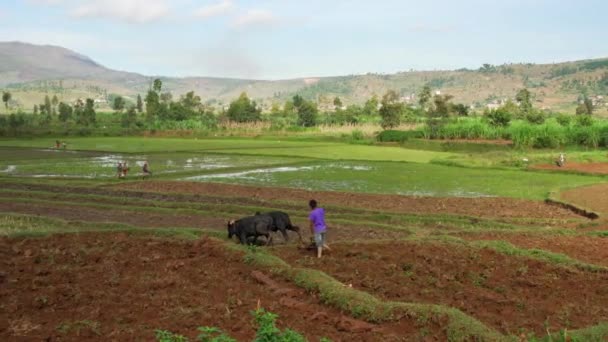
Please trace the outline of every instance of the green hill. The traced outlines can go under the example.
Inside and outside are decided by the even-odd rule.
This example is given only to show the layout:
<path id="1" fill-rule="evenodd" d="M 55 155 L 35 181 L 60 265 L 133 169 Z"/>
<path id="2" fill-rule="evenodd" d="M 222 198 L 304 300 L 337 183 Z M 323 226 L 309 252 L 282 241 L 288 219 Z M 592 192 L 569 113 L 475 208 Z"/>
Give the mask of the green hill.
<path id="1" fill-rule="evenodd" d="M 223 106 L 242 92 L 247 92 L 267 109 L 275 102 L 282 102 L 296 94 L 318 101 L 321 108 L 330 107 L 334 97 L 339 96 L 345 104 L 361 103 L 375 94 L 380 96 L 389 89 L 397 90 L 405 101 L 415 103 L 415 94 L 427 83 L 436 91 L 453 95 L 456 101 L 475 106 L 480 109 L 491 103 L 513 97 L 518 90 L 525 87 L 533 91 L 536 107 L 573 112 L 578 98 L 583 95 L 590 96 L 596 102 L 598 114 L 608 114 L 607 98 L 608 94 L 608 58 L 551 64 L 504 64 L 499 66 L 485 65 L 475 70 L 464 69 L 449 71 L 415 71 L 390 74 L 373 74 L 271 81 L 199 77 L 180 78 L 162 77 L 164 88 L 177 96 L 193 90 L 205 100 Z M 100 107 L 107 107 L 106 101 L 115 93 L 134 99 L 136 95 L 145 93 L 154 77 L 127 72 L 112 70 L 98 64 L 90 58 L 60 47 L 35 45 L 17 42 L 0 43 L 0 88 L 8 90 L 13 94 L 12 106 L 28 109 L 43 101 L 45 95 L 57 95 L 60 100 L 70 102 L 80 98 L 89 97 L 97 99 Z"/>

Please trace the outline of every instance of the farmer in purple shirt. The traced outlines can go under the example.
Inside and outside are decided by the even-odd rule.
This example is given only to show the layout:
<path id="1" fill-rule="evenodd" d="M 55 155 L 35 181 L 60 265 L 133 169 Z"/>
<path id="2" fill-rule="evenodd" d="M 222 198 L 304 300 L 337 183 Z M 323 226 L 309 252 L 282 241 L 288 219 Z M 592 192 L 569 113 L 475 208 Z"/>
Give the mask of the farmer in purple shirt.
<path id="1" fill-rule="evenodd" d="M 314 237 L 315 244 L 317 248 L 317 257 L 321 259 L 323 248 L 330 250 L 329 246 L 326 243 L 326 233 L 327 227 L 325 223 L 325 213 L 323 208 L 317 208 L 317 201 L 313 199 L 309 201 L 309 205 L 311 210 L 309 217 L 310 223 L 310 230 Z"/>

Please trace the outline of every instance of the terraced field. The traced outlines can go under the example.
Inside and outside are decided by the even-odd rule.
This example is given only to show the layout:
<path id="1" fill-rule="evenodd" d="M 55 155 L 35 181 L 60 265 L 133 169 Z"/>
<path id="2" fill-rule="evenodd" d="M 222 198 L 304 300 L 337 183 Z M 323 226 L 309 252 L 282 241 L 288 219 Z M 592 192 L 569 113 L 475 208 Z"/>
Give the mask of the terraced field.
<path id="1" fill-rule="evenodd" d="M 605 341 L 608 337 L 608 239 L 608 228 L 602 211 L 594 221 L 563 206 L 547 203 L 533 196 L 487 197 L 424 197 L 366 192 L 337 192 L 327 188 L 301 189 L 255 184 L 246 185 L 180 181 L 165 177 L 145 181 L 132 177 L 122 182 L 109 177 L 31 177 L 31 173 L 0 176 L 0 340 L 152 340 L 156 329 L 167 329 L 194 339 L 198 326 L 216 326 L 239 340 L 251 340 L 255 333 L 250 312 L 261 306 L 279 315 L 278 325 L 302 332 L 312 342 L 326 336 L 335 341 L 451 341 L 548 340 L 562 335 L 584 341 Z M 307 228 L 307 199 L 317 198 L 326 209 L 331 249 L 321 260 L 293 237 L 287 242 L 278 234 L 272 247 L 243 247 L 226 238 L 226 221 L 262 211 L 279 210 L 289 213 L 294 223 Z M 299 157 L 246 157 L 218 172 L 333 161 L 304 160 Z M 566 174 L 558 176 L 588 184 L 601 183 L 604 178 Z M 554 177 L 552 173 L 509 170 L 523 177 Z M 95 157 L 97 152 L 79 151 L 72 163 Z M 14 153 L 11 163 L 21 165 L 31 158 Z M 48 167 L 61 167 L 43 151 Z M 536 184 L 549 193 L 553 185 Z M 180 169 L 177 173 L 190 176 L 196 175 Z M 558 197 L 566 201 L 569 192 Z M 305 228 L 304 240 L 311 238 Z"/>

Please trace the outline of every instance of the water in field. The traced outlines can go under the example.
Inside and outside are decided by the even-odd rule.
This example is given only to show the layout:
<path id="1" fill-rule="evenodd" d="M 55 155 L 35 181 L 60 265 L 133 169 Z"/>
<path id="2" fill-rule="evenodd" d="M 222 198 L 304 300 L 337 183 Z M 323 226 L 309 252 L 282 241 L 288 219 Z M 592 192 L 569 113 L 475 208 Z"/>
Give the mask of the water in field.
<path id="1" fill-rule="evenodd" d="M 221 169 L 259 166 L 273 163 L 282 164 L 293 162 L 290 158 L 267 158 L 261 159 L 254 156 L 220 155 L 196 153 L 197 152 L 138 154 L 129 154 L 69 151 L 50 149 L 0 149 L 0 176 L 47 177 L 80 178 L 93 179 L 115 177 L 117 173 L 117 164 L 126 162 L 129 168 L 129 174 L 141 174 L 144 162 L 148 161 L 150 168 L 154 174 L 158 175 L 180 173 L 193 173 Z"/>
<path id="2" fill-rule="evenodd" d="M 286 167 L 261 167 L 235 172 L 217 172 L 181 178 L 183 180 L 194 181 L 217 182 L 299 188 L 311 190 L 378 193 L 417 196 L 463 197 L 484 197 L 501 196 L 525 198 L 542 199 L 548 191 L 563 184 L 575 182 L 581 184 L 597 182 L 596 178 L 581 176 L 536 173 L 513 170 L 499 170 L 455 167 L 435 164 L 357 161 L 318 161 Z"/>

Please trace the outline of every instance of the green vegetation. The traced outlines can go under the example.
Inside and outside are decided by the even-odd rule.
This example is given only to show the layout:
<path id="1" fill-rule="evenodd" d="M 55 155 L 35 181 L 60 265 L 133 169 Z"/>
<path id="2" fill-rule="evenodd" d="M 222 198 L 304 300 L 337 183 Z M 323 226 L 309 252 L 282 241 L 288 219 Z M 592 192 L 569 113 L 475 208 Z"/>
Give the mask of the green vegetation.
<path id="1" fill-rule="evenodd" d="M 466 197 L 497 196 L 534 199 L 544 199 L 549 192 L 564 185 L 579 186 L 602 182 L 603 177 L 526 171 L 515 169 L 522 158 L 507 151 L 491 152 L 477 156 L 469 156 L 465 154 L 382 146 L 355 145 L 350 144 L 269 140 L 259 139 L 217 139 L 195 140 L 189 139 L 75 138 L 68 141 L 69 150 L 82 150 L 78 152 L 69 151 L 0 148 L 0 169 L 5 175 L 18 176 L 87 178 L 92 179 L 110 179 L 116 176 L 115 168 L 118 162 L 127 162 L 132 169 L 130 174 L 136 176 L 143 161 L 148 160 L 157 177 L 259 185 L 282 186 L 320 190 L 349 191 L 430 196 L 462 196 Z M 3 146 L 27 146 L 50 147 L 55 143 L 52 139 L 0 141 Z M 551 161 L 551 153 L 527 155 L 531 161 Z M 476 167 L 481 160 L 495 163 L 488 166 L 512 167 L 510 169 L 490 169 Z M 111 154 L 85 151 L 85 150 L 111 151 Z M 121 150 L 137 154 L 115 153 Z M 580 157 L 594 156 L 593 151 Z M 571 160 L 577 160 L 575 153 Z"/>
<path id="2" fill-rule="evenodd" d="M 282 331 L 276 326 L 276 322 L 278 315 L 269 312 L 262 308 L 257 308 L 252 314 L 258 328 L 253 342 L 305 342 L 308 340 L 297 332 L 289 329 Z M 236 340 L 227 335 L 217 328 L 213 327 L 200 327 L 197 341 L 204 342 L 236 342 Z M 178 335 L 166 330 L 156 330 L 155 335 L 158 342 L 185 342 L 189 341 L 185 336 Z M 322 341 L 330 341 L 329 339 L 323 338 Z"/>

